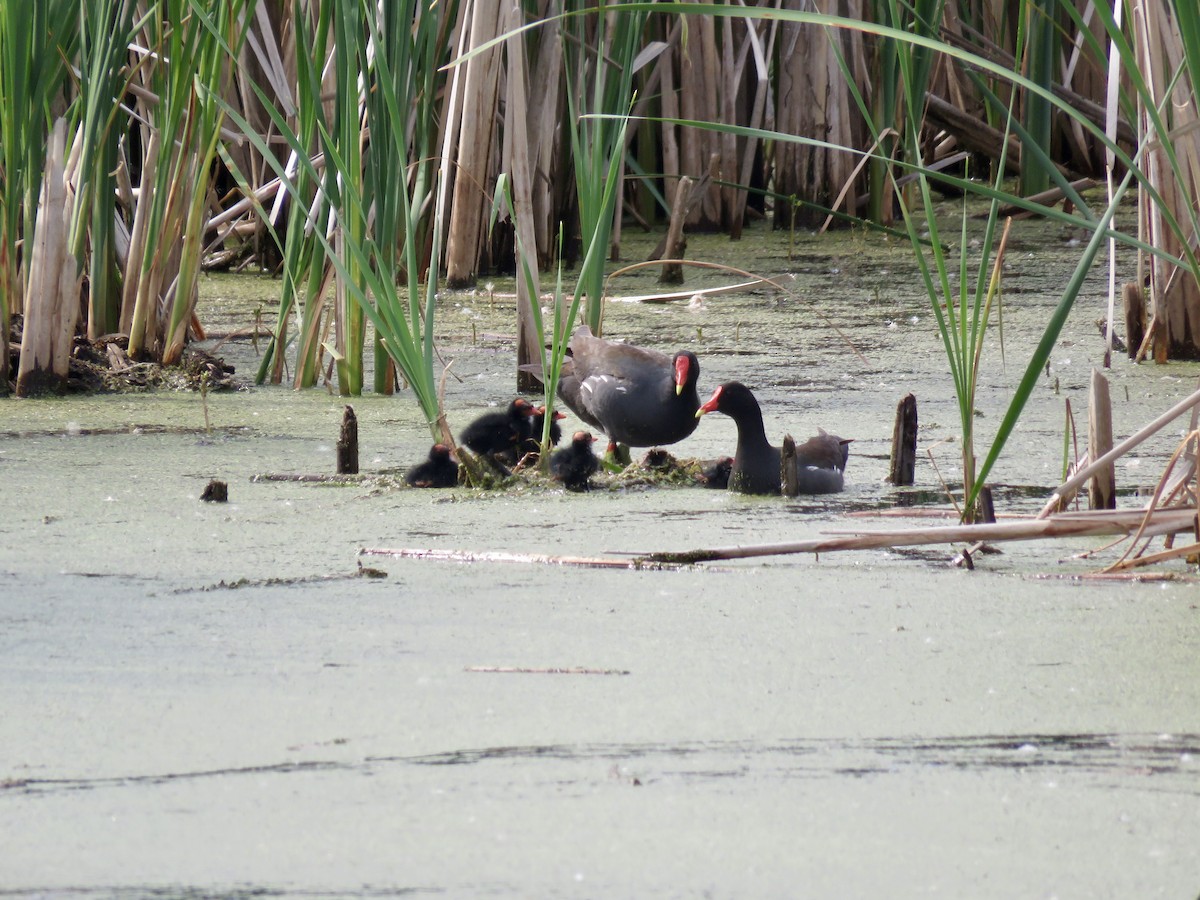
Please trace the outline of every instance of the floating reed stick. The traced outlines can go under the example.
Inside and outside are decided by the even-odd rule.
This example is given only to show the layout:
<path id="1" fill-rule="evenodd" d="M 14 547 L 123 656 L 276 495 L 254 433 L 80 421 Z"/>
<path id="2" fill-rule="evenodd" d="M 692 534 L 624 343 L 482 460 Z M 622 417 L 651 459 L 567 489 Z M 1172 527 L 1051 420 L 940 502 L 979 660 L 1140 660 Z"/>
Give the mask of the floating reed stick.
<path id="1" fill-rule="evenodd" d="M 794 542 L 641 554 L 627 560 L 493 551 L 405 548 L 360 548 L 359 555 L 466 562 L 499 562 L 635 570 L 670 568 L 710 561 L 805 553 L 878 549 L 958 542 L 977 543 L 987 541 L 1024 540 L 1130 533 L 1145 537 L 1195 530 L 1196 512 L 1191 507 L 1153 510 L 1114 510 L 1057 514 L 1047 518 L 974 525 L 962 525 L 866 532 L 831 532 L 822 537 Z"/>
<path id="2" fill-rule="evenodd" d="M 1136 532 L 1143 536 L 1167 534 L 1193 530 L 1196 517 L 1195 509 L 1184 509 L 1098 511 L 1083 513 L 1062 513 L 1045 518 L 990 524 L 948 526 L 873 532 L 828 532 L 828 536 L 795 542 L 695 550 L 680 552 L 657 552 L 638 558 L 645 562 L 684 564 L 752 557 L 852 550 L 863 550 L 957 542 L 1024 540 L 1110 534 L 1128 534 Z"/>
<path id="3" fill-rule="evenodd" d="M 473 551 L 445 549 L 400 548 L 394 549 L 380 548 L 360 548 L 359 556 L 379 556 L 395 558 L 408 558 L 462 562 L 499 562 L 633 570 L 642 569 L 656 569 L 672 567 L 655 561 L 646 562 L 646 558 L 620 559 L 562 556 L 501 551 Z"/>
<path id="4" fill-rule="evenodd" d="M 544 667 L 540 668 L 530 667 L 488 666 L 466 666 L 464 671 L 476 673 L 525 674 L 556 674 L 579 675 L 630 675 L 630 670 L 614 669 L 604 669 L 580 667 Z"/>

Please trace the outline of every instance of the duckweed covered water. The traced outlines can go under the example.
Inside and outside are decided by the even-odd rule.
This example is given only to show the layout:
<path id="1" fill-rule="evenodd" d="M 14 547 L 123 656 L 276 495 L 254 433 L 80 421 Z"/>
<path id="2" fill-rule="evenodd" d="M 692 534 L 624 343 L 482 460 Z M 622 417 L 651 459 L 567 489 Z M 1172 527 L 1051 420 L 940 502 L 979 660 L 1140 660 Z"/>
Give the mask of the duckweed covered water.
<path id="1" fill-rule="evenodd" d="M 1200 615 L 1195 584 L 1078 582 L 1101 563 L 1070 558 L 1104 539 L 1005 545 L 970 572 L 947 567 L 953 549 L 784 557 L 673 571 L 611 571 L 538 565 L 362 558 L 386 577 L 359 575 L 360 547 L 417 547 L 595 556 L 786 540 L 872 525 L 850 515 L 938 497 L 940 479 L 924 456 L 910 493 L 883 485 L 895 403 L 909 390 L 920 402 L 922 448 L 955 435 L 958 417 L 940 344 L 905 248 L 874 237 L 804 238 L 789 261 L 786 238 L 757 231 L 739 244 L 693 236 L 693 255 L 796 278 L 795 296 L 761 292 L 665 305 L 610 303 L 606 333 L 669 350 L 687 345 L 702 357 L 701 393 L 736 377 L 760 394 L 772 440 L 828 427 L 854 439 L 845 495 L 788 501 L 685 488 L 597 490 L 581 495 L 529 486 L 508 492 L 398 490 L 376 480 L 350 486 L 253 480 L 257 474 L 331 472 L 343 398 L 271 387 L 208 396 L 209 430 L 200 396 L 188 393 L 0 402 L 0 631 L 1 885 L 8 896 L 608 896 L 1195 897 L 1200 859 Z M 1097 271 L 995 476 L 1000 512 L 1034 510 L 1060 477 L 1064 398 L 1082 415 L 1090 367 L 1099 357 L 1103 277 Z M 990 340 L 977 420 L 988 436 L 1073 259 L 1069 235 L 1022 223 L 1006 275 L 1005 361 Z M 511 302 L 481 293 L 446 295 L 440 322 L 452 424 L 512 398 Z M 398 473 L 423 458 L 430 439 L 410 398 L 355 397 L 365 472 Z M 1134 367 L 1119 357 L 1112 372 L 1116 434 L 1126 434 L 1193 389 L 1196 366 Z M 215 338 L 243 327 L 273 295 L 273 281 L 211 277 L 206 322 Z M 1123 502 L 1154 483 L 1184 423 L 1118 466 Z M 712 415 L 675 452 L 702 459 L 733 451 L 733 423 Z M 248 378 L 257 363 L 250 340 L 231 338 L 220 351 Z M 229 482 L 229 504 L 198 501 L 209 478 Z M 942 478 L 955 480 L 955 445 L 933 450 Z M 628 295 L 653 290 L 653 274 L 629 282 Z M 689 286 L 720 279 L 689 272 Z M 560 668 L 624 674 L 554 674 Z"/>

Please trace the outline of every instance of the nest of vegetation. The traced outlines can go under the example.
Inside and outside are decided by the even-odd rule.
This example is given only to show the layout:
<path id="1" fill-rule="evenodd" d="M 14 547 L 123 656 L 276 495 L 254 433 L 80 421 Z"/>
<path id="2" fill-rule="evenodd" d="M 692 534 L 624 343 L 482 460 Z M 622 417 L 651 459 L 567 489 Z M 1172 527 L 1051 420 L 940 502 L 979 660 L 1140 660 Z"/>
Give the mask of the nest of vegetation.
<path id="1" fill-rule="evenodd" d="M 235 368 L 199 349 L 185 348 L 181 362 L 176 366 L 165 366 L 158 362 L 132 360 L 128 354 L 128 335 L 114 334 L 91 340 L 83 335 L 76 335 L 72 346 L 66 390 L 71 393 L 139 392 L 160 390 L 189 391 L 211 390 L 218 391 L 239 389 L 239 385 L 234 377 Z M 10 380 L 16 380 L 22 337 L 22 316 L 13 316 L 10 334 Z"/>
<path id="2" fill-rule="evenodd" d="M 616 490 L 641 487 L 683 486 L 695 487 L 704 483 L 703 472 L 706 464 L 697 459 L 679 459 L 659 447 L 646 452 L 642 460 L 614 465 L 602 462 L 601 469 L 589 479 L 589 489 L 593 491 Z M 473 457 L 474 466 L 460 468 L 460 484 L 485 490 L 517 491 L 523 487 L 552 488 L 561 489 L 562 484 L 541 470 L 537 453 L 529 453 L 507 475 L 491 467 L 478 457 Z M 460 446 L 457 451 L 460 461 L 467 452 Z"/>

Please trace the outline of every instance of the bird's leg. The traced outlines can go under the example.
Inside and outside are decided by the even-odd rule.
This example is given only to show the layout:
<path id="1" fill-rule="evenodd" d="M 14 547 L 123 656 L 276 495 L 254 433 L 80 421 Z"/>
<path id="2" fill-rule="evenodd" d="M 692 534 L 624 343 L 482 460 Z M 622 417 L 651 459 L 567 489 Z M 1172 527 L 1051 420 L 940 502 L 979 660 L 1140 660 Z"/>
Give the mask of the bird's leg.
<path id="1" fill-rule="evenodd" d="M 606 471 L 613 473 L 619 473 L 631 464 L 631 459 L 629 447 L 610 440 L 601 462 Z"/>

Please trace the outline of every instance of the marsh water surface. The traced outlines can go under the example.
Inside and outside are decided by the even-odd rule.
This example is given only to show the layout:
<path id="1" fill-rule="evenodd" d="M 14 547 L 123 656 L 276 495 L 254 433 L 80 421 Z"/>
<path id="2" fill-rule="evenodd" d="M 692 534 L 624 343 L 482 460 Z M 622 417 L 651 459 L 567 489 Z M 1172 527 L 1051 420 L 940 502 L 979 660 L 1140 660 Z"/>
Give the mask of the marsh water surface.
<path id="1" fill-rule="evenodd" d="M 883 484 L 896 402 L 909 390 L 919 397 L 923 449 L 957 434 L 957 414 L 943 352 L 906 249 L 873 237 L 802 239 L 789 260 L 786 238 L 756 231 L 740 244 L 693 237 L 692 254 L 794 279 L 794 295 L 763 291 L 663 305 L 609 303 L 606 333 L 664 349 L 691 346 L 702 358 L 701 393 L 736 377 L 758 391 L 772 439 L 826 427 L 854 439 L 846 494 L 818 499 L 750 498 L 695 488 L 611 487 L 577 495 L 534 486 L 499 492 L 406 490 L 385 479 L 347 486 L 254 479 L 261 474 L 330 473 L 344 399 L 274 386 L 207 396 L 179 392 L 0 403 L 0 747 L 0 895 L 26 897 L 391 896 L 402 894 L 537 897 L 1196 897 L 1200 888 L 1200 590 L 1193 581 L 1103 583 L 1078 579 L 1110 560 L 1072 558 L 1104 539 L 1008 544 L 967 571 L 948 566 L 954 549 L 781 557 L 661 572 L 360 557 L 359 549 L 406 547 L 594 556 L 790 540 L 872 524 L 857 517 L 914 499 Z M 1032 512 L 1061 478 L 1064 398 L 1082 414 L 1091 366 L 1100 359 L 1104 274 L 1096 272 L 994 477 L 1001 512 Z M 1079 248 L 1049 225 L 1021 225 L 1009 253 L 1002 358 L 997 334 L 989 343 L 977 422 L 988 437 Z M 512 397 L 511 301 L 480 293 L 447 295 L 439 314 L 452 424 Z M 424 457 L 430 436 L 409 397 L 355 397 L 366 472 L 398 472 Z M 1200 368 L 1133 364 L 1119 356 L 1112 371 L 1116 435 L 1124 436 L 1193 389 Z M 203 315 L 215 340 L 249 323 L 278 287 L 273 281 L 212 276 Z M 1122 505 L 1152 486 L 1183 431 L 1182 422 L 1118 465 Z M 940 480 L 957 478 L 953 443 L 919 460 L 916 500 L 940 505 Z M 675 452 L 699 459 L 733 451 L 733 423 L 712 415 Z M 220 348 L 249 381 L 257 351 L 246 337 Z M 229 504 L 199 502 L 210 477 L 229 482 Z M 615 287 L 617 294 L 652 290 L 650 277 Z M 690 286 L 719 279 L 692 272 Z"/>

